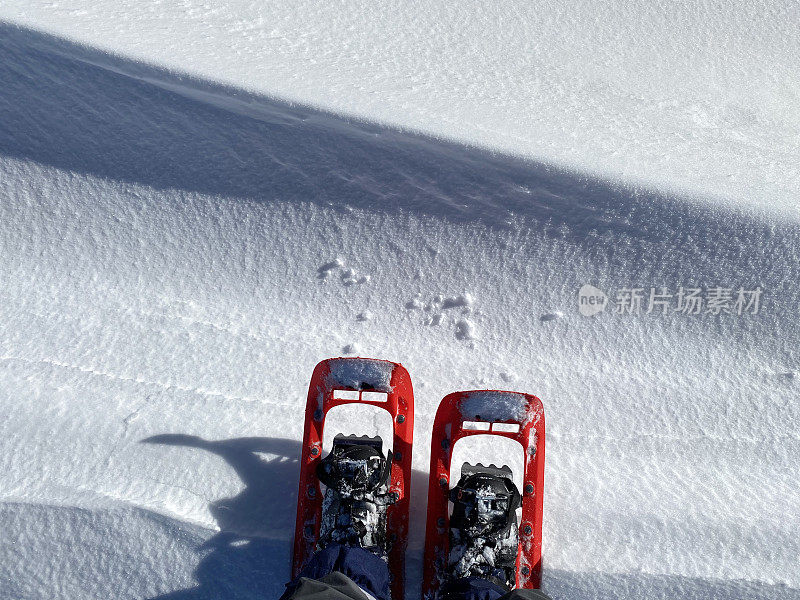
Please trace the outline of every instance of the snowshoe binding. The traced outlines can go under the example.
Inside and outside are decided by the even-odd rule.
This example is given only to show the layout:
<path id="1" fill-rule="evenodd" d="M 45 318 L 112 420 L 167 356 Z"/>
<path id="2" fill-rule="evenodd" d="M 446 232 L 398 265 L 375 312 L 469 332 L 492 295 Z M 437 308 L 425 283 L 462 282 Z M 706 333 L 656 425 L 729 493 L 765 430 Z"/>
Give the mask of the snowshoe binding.
<path id="1" fill-rule="evenodd" d="M 450 491 L 449 498 L 454 505 L 450 520 L 450 549 L 447 572 L 451 580 L 474 576 L 491 580 L 509 589 L 514 587 L 518 545 L 518 526 L 516 510 L 521 506 L 521 496 L 513 480 L 510 468 L 463 463 L 459 483 Z"/>
<path id="2" fill-rule="evenodd" d="M 387 507 L 398 500 L 398 493 L 389 492 L 392 455 L 391 449 L 384 457 L 381 437 L 349 436 L 338 434 L 334 439 L 331 452 L 317 464 L 317 477 L 326 488 L 322 506 L 322 518 L 317 549 L 321 549 L 331 543 L 363 547 L 386 559 L 389 551 L 386 522 Z"/>

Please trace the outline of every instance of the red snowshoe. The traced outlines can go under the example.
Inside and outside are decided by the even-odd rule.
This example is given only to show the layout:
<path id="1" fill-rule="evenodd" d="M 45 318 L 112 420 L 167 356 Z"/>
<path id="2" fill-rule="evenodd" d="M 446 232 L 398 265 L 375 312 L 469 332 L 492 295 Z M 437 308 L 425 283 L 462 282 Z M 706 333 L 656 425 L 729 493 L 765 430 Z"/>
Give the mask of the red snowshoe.
<path id="1" fill-rule="evenodd" d="M 408 520 L 414 416 L 414 397 L 409 373 L 399 364 L 381 360 L 358 358 L 335 358 L 322 361 L 315 368 L 309 388 L 306 408 L 292 568 L 292 578 L 296 577 L 314 553 L 332 542 L 365 547 L 386 559 L 390 569 L 392 598 L 403 600 L 405 556 L 408 533 Z M 384 456 L 381 438 L 336 435 L 329 456 L 322 457 L 323 432 L 327 413 L 333 407 L 351 403 L 375 406 L 387 410 L 393 417 L 392 448 Z M 320 484 L 326 487 L 324 496 Z"/>
<path id="2" fill-rule="evenodd" d="M 432 440 L 423 580 L 423 600 L 433 600 L 440 586 L 450 580 L 471 576 L 480 576 L 513 588 L 536 588 L 540 587 L 544 448 L 544 415 L 541 401 L 533 395 L 501 391 L 483 390 L 451 393 L 442 400 L 435 418 Z M 463 464 L 460 480 L 451 491 L 450 478 L 453 447 L 458 440 L 467 435 L 501 435 L 518 441 L 524 454 L 523 491 L 517 490 L 508 467 Z M 516 509 L 522 506 L 521 525 L 517 523 Z M 454 511 L 449 511 L 449 501 Z"/>

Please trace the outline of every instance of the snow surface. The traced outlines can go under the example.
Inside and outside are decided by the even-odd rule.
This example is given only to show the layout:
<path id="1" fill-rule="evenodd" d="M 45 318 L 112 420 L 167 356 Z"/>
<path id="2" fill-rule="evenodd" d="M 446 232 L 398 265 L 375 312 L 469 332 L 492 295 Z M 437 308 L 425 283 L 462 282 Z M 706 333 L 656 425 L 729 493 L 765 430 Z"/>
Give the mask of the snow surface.
<path id="1" fill-rule="evenodd" d="M 796 3 L 544 3 L 528 10 L 516 4 L 385 4 L 253 3 L 30 1 L 0 4 L 0 362 L 0 598 L 276 598 L 288 573 L 304 403 L 312 370 L 320 359 L 350 352 L 402 362 L 413 378 L 416 403 L 409 598 L 418 597 L 430 428 L 439 398 L 456 389 L 510 389 L 534 393 L 544 401 L 547 423 L 543 586 L 555 598 L 800 598 L 800 438 L 797 433 L 799 267 Z M 575 295 L 587 282 L 601 289 L 689 285 L 764 288 L 764 307 L 760 315 L 579 315 Z M 353 432 L 375 434 L 375 416 L 352 422 Z M 480 443 L 473 450 L 491 463 L 495 447 Z"/>
<path id="2" fill-rule="evenodd" d="M 0 18 L 63 35 L 117 53 L 278 98 L 529 157 L 628 182 L 654 184 L 694 196 L 718 196 L 752 207 L 768 205 L 797 215 L 796 191 L 800 185 L 800 115 L 798 111 L 800 47 L 800 4 L 795 0 L 642 2 L 603 0 L 544 0 L 535 3 L 516 0 L 441 2 L 235 0 L 213 3 L 200 0 L 5 0 L 0 7 Z"/>

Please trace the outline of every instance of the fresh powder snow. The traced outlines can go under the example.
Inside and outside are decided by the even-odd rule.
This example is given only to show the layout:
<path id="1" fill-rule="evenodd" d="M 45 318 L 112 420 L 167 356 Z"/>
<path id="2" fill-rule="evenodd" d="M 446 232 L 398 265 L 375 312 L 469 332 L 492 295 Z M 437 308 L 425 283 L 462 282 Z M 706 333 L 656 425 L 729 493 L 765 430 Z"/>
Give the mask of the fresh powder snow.
<path id="1" fill-rule="evenodd" d="M 547 423 L 543 543 L 543 588 L 555 599 L 800 599 L 799 383 L 800 179 L 800 44 L 797 2 L 646 3 L 569 0 L 438 3 L 149 0 L 5 0 L 0 9 L 0 600 L 278 598 L 288 577 L 305 406 L 312 369 L 324 357 L 361 356 L 401 362 L 411 374 L 416 402 L 407 598 L 419 599 L 430 433 L 438 401 L 453 390 L 493 389 L 531 393 L 542 399 Z M 519 471 L 514 441 L 470 436 L 453 450 Z M 372 435 L 392 428 L 387 412 L 368 407 L 336 422 L 347 433 Z M 335 373 L 336 381 L 388 385 L 386 369 Z"/>

